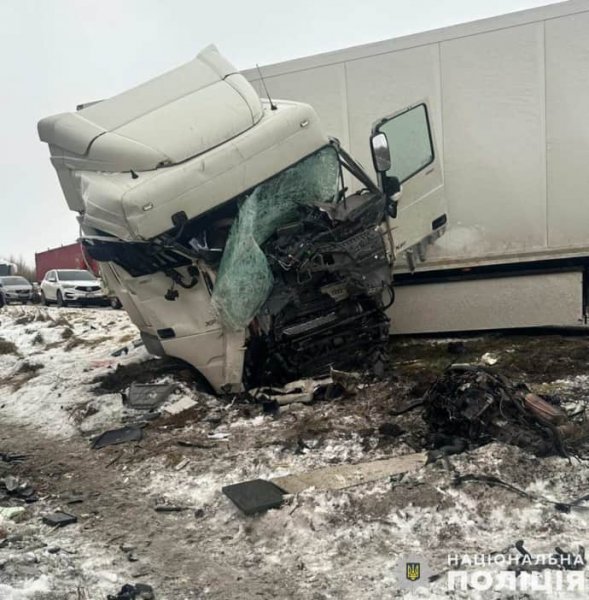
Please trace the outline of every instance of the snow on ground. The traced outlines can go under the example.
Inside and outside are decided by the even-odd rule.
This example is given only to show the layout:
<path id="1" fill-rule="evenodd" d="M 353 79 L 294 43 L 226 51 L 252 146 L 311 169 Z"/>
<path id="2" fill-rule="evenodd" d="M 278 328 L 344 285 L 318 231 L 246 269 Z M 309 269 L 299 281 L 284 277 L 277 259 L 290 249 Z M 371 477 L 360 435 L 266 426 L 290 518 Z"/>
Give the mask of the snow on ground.
<path id="1" fill-rule="evenodd" d="M 413 452 L 421 425 L 417 417 L 396 420 L 406 432 L 391 438 L 379 432 L 380 424 L 393 420 L 389 410 L 405 398 L 422 372 L 412 371 L 407 382 L 401 372 L 397 382 L 369 386 L 350 400 L 290 407 L 277 416 L 264 414 L 259 406 L 211 398 L 181 378 L 154 371 L 152 382 L 178 381 L 181 396 L 193 399 L 197 406 L 179 416 L 161 416 L 147 424 L 143 442 L 94 451 L 88 446 L 92 435 L 142 416 L 124 406 L 119 391 L 98 394 L 96 379 L 140 363 L 151 369 L 148 353 L 131 345 L 138 333 L 123 311 L 8 307 L 0 313 L 0 349 L 10 350 L 0 354 L 0 452 L 26 452 L 31 456 L 19 467 L 0 467 L 25 477 L 39 490 L 40 501 L 27 506 L 23 522 L 0 521 L 0 600 L 103 600 L 127 582 L 144 581 L 154 586 L 157 600 L 200 598 L 298 598 L 311 600 L 381 598 L 498 598 L 498 592 L 448 591 L 446 575 L 410 593 L 399 589 L 395 568 L 400 555 L 419 554 L 437 574 L 447 569 L 447 554 L 514 552 L 513 544 L 520 539 L 531 553 L 552 553 L 555 546 L 574 551 L 588 539 L 589 511 L 560 512 L 544 500 L 569 501 L 589 493 L 589 469 L 584 462 L 557 457 L 537 458 L 520 448 L 494 443 L 429 465 L 416 472 L 336 492 L 308 490 L 288 499 L 284 507 L 253 517 L 243 516 L 220 491 L 223 486 L 255 478 L 270 478 L 336 464 L 359 462 Z M 587 373 L 578 371 L 545 383 L 571 400 L 582 398 L 589 380 Z M 457 474 L 493 475 L 537 497 L 531 500 L 504 489 L 473 482 L 453 485 Z M 41 515 L 60 509 L 77 514 L 79 523 L 55 531 L 40 522 Z M 410 341 L 409 369 L 426 362 L 416 341 Z M 577 598 L 577 593 L 532 592 L 528 598 Z M 495 340 L 492 351 L 501 361 L 519 351 L 510 346 L 503 355 Z M 172 513 L 156 513 L 154 507 L 165 503 L 183 510 Z M 473 338 L 479 358 L 485 354 L 484 337 Z M 130 349 L 123 357 L 111 357 L 112 351 L 128 344 Z M 437 362 L 444 345 L 438 340 L 433 346 Z M 76 494 L 84 498 L 80 503 L 67 504 Z M 183 439 L 194 446 L 178 446 Z"/>
<path id="2" fill-rule="evenodd" d="M 0 381 L 4 381 L 2 403 L 3 414 L 21 423 L 42 429 L 49 436 L 71 436 L 77 431 L 72 421 L 72 410 L 94 399 L 91 389 L 93 379 L 117 365 L 144 360 L 150 357 L 142 347 L 133 349 L 123 358 L 113 358 L 110 353 L 138 338 L 138 331 L 123 313 L 110 310 L 40 308 L 11 306 L 0 313 L 0 338 L 17 346 L 17 353 L 2 354 L 0 360 Z M 120 413 L 120 394 L 102 398 L 103 406 L 117 405 Z"/>

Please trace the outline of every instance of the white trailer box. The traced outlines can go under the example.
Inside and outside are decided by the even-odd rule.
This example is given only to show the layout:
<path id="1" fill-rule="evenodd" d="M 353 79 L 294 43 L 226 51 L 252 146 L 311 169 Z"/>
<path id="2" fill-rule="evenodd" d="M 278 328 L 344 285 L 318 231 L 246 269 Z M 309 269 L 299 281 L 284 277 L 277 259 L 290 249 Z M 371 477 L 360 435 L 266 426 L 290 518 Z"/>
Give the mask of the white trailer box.
<path id="1" fill-rule="evenodd" d="M 572 1 L 262 67 L 262 72 L 271 96 L 307 102 L 315 107 L 328 133 L 337 137 L 368 169 L 371 165 L 368 131 L 376 121 L 421 98 L 427 99 L 442 165 L 448 208 L 448 232 L 429 248 L 427 259 L 412 275 L 402 263 L 397 271 L 398 300 L 391 310 L 394 333 L 405 333 L 548 325 L 585 325 L 585 285 L 589 251 L 589 39 L 589 0 Z M 257 69 L 244 73 L 263 95 Z"/>

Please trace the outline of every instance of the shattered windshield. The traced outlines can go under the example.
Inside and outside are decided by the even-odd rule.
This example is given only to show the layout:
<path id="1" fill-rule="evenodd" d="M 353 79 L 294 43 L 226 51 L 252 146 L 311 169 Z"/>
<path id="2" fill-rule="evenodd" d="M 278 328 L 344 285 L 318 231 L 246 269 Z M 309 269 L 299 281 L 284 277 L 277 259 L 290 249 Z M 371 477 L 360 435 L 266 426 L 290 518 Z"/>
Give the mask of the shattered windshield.
<path id="1" fill-rule="evenodd" d="M 332 146 L 327 146 L 256 187 L 245 199 L 232 226 L 222 258 L 212 297 L 213 305 L 224 324 L 233 329 L 239 329 L 248 325 L 268 296 L 273 286 L 273 276 L 267 260 L 261 247 L 277 229 L 298 219 L 300 207 L 336 201 L 339 185 L 340 168 L 337 152 Z"/>

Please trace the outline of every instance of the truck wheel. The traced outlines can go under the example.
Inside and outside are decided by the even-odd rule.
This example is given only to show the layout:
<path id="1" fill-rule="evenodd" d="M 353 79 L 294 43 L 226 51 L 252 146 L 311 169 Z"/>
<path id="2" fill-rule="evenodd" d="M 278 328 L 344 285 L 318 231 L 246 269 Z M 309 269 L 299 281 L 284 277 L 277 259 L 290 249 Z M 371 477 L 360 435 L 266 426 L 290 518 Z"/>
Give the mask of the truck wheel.
<path id="1" fill-rule="evenodd" d="M 122 304 L 118 298 L 116 297 L 111 297 L 110 301 L 110 305 L 113 309 L 117 310 L 122 308 Z"/>
<path id="2" fill-rule="evenodd" d="M 65 307 L 67 306 L 67 302 L 64 299 L 61 291 L 58 291 L 57 294 L 56 299 L 56 303 L 58 307 Z"/>

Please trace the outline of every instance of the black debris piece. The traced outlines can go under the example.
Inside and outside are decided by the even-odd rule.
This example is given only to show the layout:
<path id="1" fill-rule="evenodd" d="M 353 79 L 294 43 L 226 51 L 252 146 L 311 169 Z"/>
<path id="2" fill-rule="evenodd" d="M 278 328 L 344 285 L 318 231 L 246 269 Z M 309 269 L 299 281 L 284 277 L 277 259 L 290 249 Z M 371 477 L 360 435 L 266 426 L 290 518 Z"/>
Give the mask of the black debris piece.
<path id="1" fill-rule="evenodd" d="M 272 482 L 260 479 L 248 481 L 223 487 L 222 491 L 245 515 L 251 515 L 262 512 L 274 508 L 279 508 L 282 504 L 284 500 L 284 492 Z"/>
<path id="2" fill-rule="evenodd" d="M 537 396 L 524 384 L 511 381 L 496 371 L 487 367 L 454 364 L 448 367 L 429 389 L 421 400 L 406 409 L 416 408 L 421 403 L 424 407 L 424 419 L 429 425 L 431 446 L 438 449 L 437 439 L 449 439 L 453 442 L 440 444 L 447 447 L 438 454 L 443 455 L 466 449 L 468 445 L 482 445 L 494 441 L 520 446 L 540 456 L 555 454 L 567 456 L 577 450 L 580 445 L 589 440 L 589 423 L 581 418 L 572 420 L 559 404 L 558 398 Z"/>
<path id="3" fill-rule="evenodd" d="M 171 505 L 167 505 L 163 504 L 165 505 L 156 505 L 153 509 L 157 512 L 166 513 L 177 512 L 181 512 L 187 510 L 186 507 L 183 507 Z"/>
<path id="4" fill-rule="evenodd" d="M 10 463 L 20 463 L 27 459 L 27 455 L 21 454 L 11 454 L 0 452 L 0 461 Z"/>
<path id="5" fill-rule="evenodd" d="M 125 584 L 116 595 L 108 595 L 106 600 L 155 600 L 154 592 L 152 587 L 146 584 L 136 583 L 135 585 Z"/>
<path id="6" fill-rule="evenodd" d="M 215 442 L 205 442 L 194 440 L 177 440 L 176 444 L 183 447 L 187 447 L 205 449 L 215 448 Z"/>
<path id="7" fill-rule="evenodd" d="M 452 341 L 447 344 L 447 351 L 448 353 L 457 355 L 466 353 L 467 349 L 463 341 Z"/>
<path id="8" fill-rule="evenodd" d="M 124 354 L 128 354 L 129 350 L 127 346 L 124 346 L 112 352 L 111 355 L 113 357 L 119 357 L 123 355 Z"/>
<path id="9" fill-rule="evenodd" d="M 0 482 L 9 496 L 23 500 L 26 502 L 31 503 L 37 501 L 38 497 L 36 496 L 34 488 L 26 481 L 21 480 L 15 476 L 9 475 Z"/>
<path id="10" fill-rule="evenodd" d="M 396 424 L 391 422 L 385 422 L 379 426 L 378 431 L 379 434 L 384 437 L 397 437 L 403 434 L 404 430 Z"/>
<path id="11" fill-rule="evenodd" d="M 77 517 L 73 515 L 64 512 L 58 511 L 58 512 L 51 514 L 43 516 L 42 521 L 46 524 L 53 527 L 63 527 L 72 524 L 77 523 Z"/>
<path id="12" fill-rule="evenodd" d="M 463 438 L 455 436 L 450 436 L 438 433 L 434 433 L 431 437 L 431 441 L 434 449 L 429 452 L 427 462 L 428 463 L 434 462 L 440 458 L 447 456 L 464 452 L 468 447 L 467 441 Z"/>
<path id="13" fill-rule="evenodd" d="M 114 445 L 141 440 L 143 435 L 141 428 L 128 426 L 119 429 L 107 431 L 103 433 L 96 438 L 94 440 L 91 447 L 94 449 L 99 449 L 107 446 Z"/>
<path id="14" fill-rule="evenodd" d="M 127 392 L 123 397 L 124 403 L 132 408 L 140 410 L 152 410 L 159 407 L 173 392 L 177 388 L 177 384 L 144 384 L 132 383 Z"/>
<path id="15" fill-rule="evenodd" d="M 492 486 L 501 487 L 511 491 L 520 496 L 536 501 L 551 505 L 558 511 L 568 513 L 574 510 L 582 512 L 589 512 L 589 506 L 581 504 L 589 499 L 589 494 L 571 501 L 556 501 L 537 494 L 527 492 L 517 487 L 494 476 L 479 474 L 467 474 L 465 475 L 456 475 L 453 481 L 453 485 L 458 487 L 467 482 L 472 483 L 480 483 Z"/>

